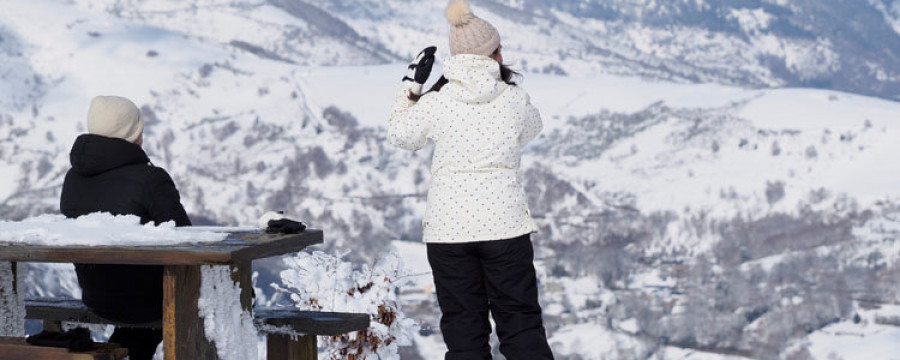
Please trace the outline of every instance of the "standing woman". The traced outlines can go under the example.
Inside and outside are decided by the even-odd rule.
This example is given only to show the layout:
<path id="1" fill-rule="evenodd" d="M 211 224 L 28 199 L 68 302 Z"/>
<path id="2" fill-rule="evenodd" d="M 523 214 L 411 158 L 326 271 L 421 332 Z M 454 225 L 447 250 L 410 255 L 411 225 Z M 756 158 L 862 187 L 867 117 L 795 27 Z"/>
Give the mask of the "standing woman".
<path id="1" fill-rule="evenodd" d="M 531 103 L 526 92 L 512 81 L 514 73 L 502 64 L 500 34 L 491 24 L 473 15 L 467 1 L 455 0 L 448 6 L 446 14 L 451 26 L 449 43 L 452 56 L 444 62 L 444 75 L 429 93 L 422 95 L 422 88 L 430 73 L 434 60 L 435 47 L 422 50 L 403 81 L 403 89 L 394 106 L 388 125 L 388 138 L 391 144 L 407 150 L 420 150 L 430 138 L 435 144 L 423 234 L 442 312 L 441 329 L 448 348 L 445 359 L 491 359 L 489 337 L 491 332 L 488 311 L 496 322 L 501 351 L 509 360 L 552 359 L 541 317 L 530 236 L 536 229 L 528 208 L 524 188 L 518 174 L 522 147 L 540 133 L 542 125 L 539 113 Z"/>

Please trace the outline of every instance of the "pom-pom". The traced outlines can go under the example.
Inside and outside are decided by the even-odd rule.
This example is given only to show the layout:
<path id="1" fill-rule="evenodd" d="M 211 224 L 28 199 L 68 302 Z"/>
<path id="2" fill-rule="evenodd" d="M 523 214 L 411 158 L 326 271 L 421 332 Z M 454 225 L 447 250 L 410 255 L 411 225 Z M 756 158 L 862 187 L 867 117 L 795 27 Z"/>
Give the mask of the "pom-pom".
<path id="1" fill-rule="evenodd" d="M 467 0 L 453 0 L 448 6 L 446 10 L 446 18 L 452 26 L 461 26 L 466 24 L 473 16 L 469 4 Z"/>

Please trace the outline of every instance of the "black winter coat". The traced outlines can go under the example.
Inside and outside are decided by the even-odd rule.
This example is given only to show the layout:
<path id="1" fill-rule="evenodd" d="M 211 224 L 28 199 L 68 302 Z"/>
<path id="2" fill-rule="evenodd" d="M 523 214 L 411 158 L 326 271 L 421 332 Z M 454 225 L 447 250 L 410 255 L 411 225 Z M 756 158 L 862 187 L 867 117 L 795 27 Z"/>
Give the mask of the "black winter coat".
<path id="1" fill-rule="evenodd" d="M 88 134 L 77 137 L 70 154 L 72 169 L 67 173 L 63 186 L 60 203 L 60 211 L 69 219 L 96 212 L 106 212 L 116 215 L 137 215 L 143 223 L 153 222 L 157 224 L 174 220 L 177 226 L 187 226 L 191 223 L 181 203 L 179 194 L 171 178 L 166 171 L 149 163 L 149 159 L 141 147 L 123 140 Z M 111 265 L 75 264 L 84 303 L 99 315 L 110 320 L 128 323 L 140 323 L 160 320 L 162 316 L 162 280 L 163 270 L 161 266 Z"/>

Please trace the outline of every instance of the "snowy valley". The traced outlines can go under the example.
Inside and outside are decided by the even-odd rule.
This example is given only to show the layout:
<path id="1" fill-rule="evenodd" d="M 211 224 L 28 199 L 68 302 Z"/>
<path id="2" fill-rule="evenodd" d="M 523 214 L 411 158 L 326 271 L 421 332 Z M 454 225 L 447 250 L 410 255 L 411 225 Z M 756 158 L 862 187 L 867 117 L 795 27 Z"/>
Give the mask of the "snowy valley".
<path id="1" fill-rule="evenodd" d="M 551 344 L 560 359 L 893 359 L 900 339 L 900 167 L 900 146 L 900 5 L 895 1 L 751 1 L 741 5 L 726 1 L 484 1 L 472 3 L 503 32 L 507 60 L 524 72 L 522 83 L 543 115 L 544 131 L 525 151 L 522 174 L 540 231 L 535 238 L 542 297 Z M 153 162 L 171 172 L 194 224 L 247 225 L 267 210 L 282 210 L 326 232 L 325 252 L 352 251 L 346 258 L 370 264 L 388 249 L 398 249 L 417 282 L 400 293 L 407 313 L 420 323 L 414 346 L 400 351 L 403 359 L 435 359 L 441 354 L 438 314 L 420 239 L 431 151 L 404 152 L 387 145 L 384 123 L 407 60 L 423 46 L 436 43 L 447 56 L 443 2 L 385 1 L 250 1 L 1 0 L 0 15 L 0 221 L 55 213 L 72 141 L 85 130 L 87 107 L 94 94 L 116 94 L 134 99 L 146 119 L 145 149 Z M 74 276 L 66 266 L 33 266 L 28 289 L 37 295 L 80 296 Z M 258 264 L 260 288 L 268 293 L 284 264 L 273 260 Z M 846 24 L 828 20 L 843 12 L 855 14 Z"/>

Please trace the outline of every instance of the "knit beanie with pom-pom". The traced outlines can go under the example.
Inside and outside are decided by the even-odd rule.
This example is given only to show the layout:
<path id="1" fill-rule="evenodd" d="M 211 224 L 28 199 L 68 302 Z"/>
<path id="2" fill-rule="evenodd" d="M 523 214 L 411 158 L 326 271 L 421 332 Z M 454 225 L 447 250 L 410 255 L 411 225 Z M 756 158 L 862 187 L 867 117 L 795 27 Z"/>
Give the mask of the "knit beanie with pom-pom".
<path id="1" fill-rule="evenodd" d="M 450 24 L 450 38 L 449 43 L 451 55 L 468 54 L 491 56 L 496 49 L 500 47 L 500 35 L 496 28 L 486 21 L 472 14 L 471 9 L 467 0 L 452 0 L 446 10 L 446 16 Z"/>

